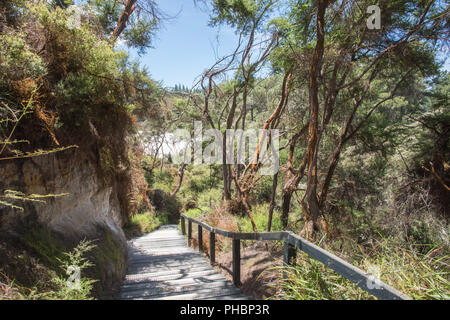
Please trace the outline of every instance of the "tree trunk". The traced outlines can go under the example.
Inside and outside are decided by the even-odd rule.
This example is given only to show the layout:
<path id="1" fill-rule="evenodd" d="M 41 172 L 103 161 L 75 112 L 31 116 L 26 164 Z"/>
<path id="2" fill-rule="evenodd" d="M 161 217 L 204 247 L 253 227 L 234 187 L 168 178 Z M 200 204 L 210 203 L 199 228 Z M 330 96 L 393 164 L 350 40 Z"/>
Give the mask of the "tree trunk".
<path id="1" fill-rule="evenodd" d="M 227 147 L 226 130 L 223 134 L 222 153 L 222 162 L 223 160 L 222 167 L 223 174 L 224 192 L 224 200 L 231 200 L 231 178 L 232 178 L 230 170 L 230 166 L 227 162 Z M 238 92 L 236 88 L 234 90 L 232 104 L 226 120 L 226 129 L 231 129 L 233 123 L 232 123 L 237 105 L 237 96 Z"/>
<path id="2" fill-rule="evenodd" d="M 291 200 L 293 192 L 291 188 L 284 188 L 283 190 L 282 197 L 281 216 L 282 226 L 284 230 L 288 227 L 288 223 L 290 207 Z"/>
<path id="3" fill-rule="evenodd" d="M 181 187 L 184 175 L 184 169 L 186 168 L 187 164 L 185 163 L 183 163 L 179 169 L 178 173 L 179 177 L 179 180 L 177 185 L 173 192 L 172 191 L 171 196 L 175 196 L 177 192 L 178 192 Z"/>
<path id="4" fill-rule="evenodd" d="M 223 194 L 224 200 L 231 200 L 231 190 L 229 180 L 230 180 L 229 169 L 228 165 L 226 163 L 226 154 L 224 151 L 223 161 L 225 162 L 222 164 L 222 168 L 223 182 L 224 190 Z"/>
<path id="5" fill-rule="evenodd" d="M 310 112 L 309 131 L 307 154 L 307 186 L 306 190 L 307 216 L 308 220 L 305 226 L 305 230 L 307 234 L 311 234 L 322 229 L 324 219 L 319 208 L 317 196 L 317 157 L 319 141 L 318 132 L 319 99 L 318 76 L 320 72 L 324 50 L 324 35 L 325 12 L 329 1 L 318 0 L 318 6 L 316 27 L 317 39 L 312 61 L 310 65 L 309 76 L 309 94 Z"/>
<path id="6" fill-rule="evenodd" d="M 112 34 L 110 40 L 114 42 L 114 41 L 118 40 L 117 39 L 126 27 L 127 21 L 128 23 L 129 18 L 136 8 L 135 4 L 137 0 L 127 0 L 126 4 L 125 2 L 125 7 L 121 14 L 117 23 L 117 25 Z"/>

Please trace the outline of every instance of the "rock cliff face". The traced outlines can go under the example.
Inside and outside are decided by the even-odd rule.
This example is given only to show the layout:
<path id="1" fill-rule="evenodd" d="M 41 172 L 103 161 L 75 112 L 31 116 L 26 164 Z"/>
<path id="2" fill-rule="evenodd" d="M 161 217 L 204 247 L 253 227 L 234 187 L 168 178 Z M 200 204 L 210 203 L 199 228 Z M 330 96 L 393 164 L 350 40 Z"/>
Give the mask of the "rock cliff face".
<path id="1" fill-rule="evenodd" d="M 90 276 L 99 280 L 96 289 L 97 296 L 101 298 L 112 298 L 125 273 L 127 253 L 125 236 L 121 228 L 124 222 L 118 195 L 120 191 L 118 185 L 111 178 L 106 179 L 101 176 L 95 156 L 77 151 L 66 151 L 64 155 L 43 156 L 1 164 L 0 169 L 0 192 L 7 189 L 20 191 L 27 194 L 68 194 L 53 198 L 45 199 L 45 203 L 31 202 L 17 204 L 24 207 L 24 212 L 0 206 L 0 232 L 14 232 L 20 239 L 22 235 L 39 234 L 36 229 L 44 229 L 52 233 L 65 244 L 68 248 L 76 246 L 79 241 L 86 239 L 94 240 L 96 247 L 91 255 L 96 265 L 95 269 Z"/>

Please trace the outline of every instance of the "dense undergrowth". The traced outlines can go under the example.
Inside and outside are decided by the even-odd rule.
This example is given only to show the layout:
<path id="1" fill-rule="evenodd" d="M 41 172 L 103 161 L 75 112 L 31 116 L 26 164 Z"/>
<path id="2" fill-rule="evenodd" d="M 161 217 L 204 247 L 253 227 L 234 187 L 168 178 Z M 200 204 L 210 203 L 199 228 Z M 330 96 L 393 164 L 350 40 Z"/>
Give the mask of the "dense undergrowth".
<path id="1" fill-rule="evenodd" d="M 395 239 L 380 239 L 372 247 L 356 248 L 354 252 L 331 251 L 367 272 L 372 276 L 390 285 L 414 299 L 431 299 L 448 300 L 450 285 L 449 280 L 450 274 L 448 266 L 450 255 L 441 247 L 435 248 L 424 254 L 420 253 L 413 249 L 407 249 L 399 245 L 395 245 Z M 279 268 L 280 280 L 277 284 L 278 293 L 273 297 L 280 299 L 345 299 L 373 299 L 375 298 L 346 279 L 305 254 L 301 254 L 294 266 Z M 287 278 L 283 280 L 282 273 L 287 272 Z"/>
<path id="2" fill-rule="evenodd" d="M 448 225 L 445 219 L 435 213 L 425 210 L 418 210 L 406 217 L 387 201 L 376 209 L 370 208 L 370 214 L 364 211 L 364 207 L 360 210 L 356 210 L 349 206 L 340 208 L 339 214 L 332 212 L 327 216 L 332 232 L 331 237 L 313 240 L 338 256 L 415 299 L 449 299 L 450 286 Z M 266 271 L 279 273 L 278 281 L 267 285 L 276 291 L 270 299 L 376 299 L 348 280 L 299 251 L 295 266 L 285 267 L 275 267 Z M 220 179 L 216 170 L 207 166 L 187 167 L 182 188 L 177 195 L 186 215 L 202 220 L 211 225 L 222 229 L 239 232 L 253 232 L 252 226 L 246 214 L 234 214 L 227 209 L 231 207 L 222 201 L 220 185 L 213 182 Z M 264 200 L 264 191 L 259 191 L 252 202 L 252 213 L 259 230 L 263 231 L 267 229 L 267 215 L 269 208 L 269 202 Z M 155 187 L 171 192 L 176 182 L 176 170 L 169 164 L 155 172 Z M 289 222 L 290 230 L 300 232 L 304 222 L 301 209 L 297 202 L 293 207 Z M 231 248 L 230 240 L 217 235 L 217 248 L 223 253 L 229 252 Z M 279 209 L 275 208 L 271 231 L 283 230 Z M 206 253 L 209 247 L 208 238 L 203 236 L 203 247 Z M 270 189 L 271 181 L 266 180 L 267 187 L 259 186 L 259 190 Z M 243 242 L 243 246 L 250 246 L 252 241 Z M 421 192 L 409 197 L 422 197 Z M 196 233 L 193 232 L 195 246 L 197 242 Z M 380 198 L 387 190 L 380 190 Z M 283 273 L 288 274 L 287 278 L 283 279 Z M 275 250 L 282 251 L 279 246 Z"/>
<path id="3" fill-rule="evenodd" d="M 39 279 L 32 285 L 8 278 L 10 277 L 0 269 L 0 299 L 13 300 L 92 300 L 92 292 L 96 281 L 86 276 L 86 270 L 94 265 L 86 255 L 96 247 L 90 241 L 81 241 L 72 251 L 61 251 L 55 256 L 55 252 L 51 252 L 55 269 L 48 269 L 40 262 L 31 256 L 27 252 L 23 252 L 16 258 L 23 263 L 27 263 L 28 272 L 36 273 L 34 276 Z M 26 283 L 30 279 L 24 279 Z"/>
<path id="4" fill-rule="evenodd" d="M 136 237 L 150 232 L 156 229 L 162 225 L 168 224 L 168 219 L 166 215 L 162 214 L 156 215 L 153 212 L 147 211 L 142 213 L 139 213 L 132 215 L 128 222 L 123 228 L 125 233 L 128 238 Z"/>
<path id="5" fill-rule="evenodd" d="M 75 166 L 93 165 L 98 182 L 110 187 L 117 200 L 120 220 L 127 222 L 133 213 L 152 210 L 146 193 L 147 185 L 140 167 L 141 147 L 133 138 L 138 118 L 150 117 L 157 123 L 161 88 L 136 61 L 131 61 L 125 52 L 117 49 L 108 39 L 109 29 L 105 29 L 96 10 L 86 5 L 78 25 L 73 25 L 73 12 L 53 1 L 34 1 L 8 0 L 0 2 L 0 161 L 2 166 L 12 162 L 20 164 L 33 157 L 55 156 L 55 162 L 73 159 Z M 32 299 L 83 299 L 104 297 L 105 286 L 118 286 L 110 283 L 112 269 L 118 274 L 124 273 L 126 267 L 123 262 L 126 252 L 117 236 L 99 226 L 92 226 L 95 248 L 81 244 L 78 248 L 69 235 L 62 235 L 62 242 L 50 236 L 51 230 L 40 224 L 21 230 L 10 224 L 0 226 L 4 237 L 0 245 L 4 255 L 1 260 L 2 276 L 0 297 Z M 35 202 L 43 203 L 55 195 L 25 194 L 20 180 L 17 185 L 2 186 L 0 192 L 0 213 L 16 210 L 18 225 L 23 220 L 32 220 Z M 83 276 L 81 290 L 67 290 L 64 280 L 69 276 L 60 270 L 65 264 L 64 256 L 86 269 L 87 276 Z M 80 256 L 80 252 L 87 253 L 92 264 L 88 266 Z M 27 264 L 21 266 L 19 262 L 22 257 Z"/>

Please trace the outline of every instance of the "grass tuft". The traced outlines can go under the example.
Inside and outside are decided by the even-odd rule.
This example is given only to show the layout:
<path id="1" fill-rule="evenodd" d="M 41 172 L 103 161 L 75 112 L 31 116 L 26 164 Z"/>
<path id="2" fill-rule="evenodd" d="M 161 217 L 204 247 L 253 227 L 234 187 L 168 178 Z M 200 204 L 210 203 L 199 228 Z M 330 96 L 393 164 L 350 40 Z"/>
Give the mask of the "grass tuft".
<path id="1" fill-rule="evenodd" d="M 156 215 L 149 211 L 145 211 L 147 212 L 132 215 L 129 221 L 124 227 L 123 230 L 128 238 L 139 236 L 150 232 L 154 230 L 160 226 L 168 223 L 166 215 Z"/>

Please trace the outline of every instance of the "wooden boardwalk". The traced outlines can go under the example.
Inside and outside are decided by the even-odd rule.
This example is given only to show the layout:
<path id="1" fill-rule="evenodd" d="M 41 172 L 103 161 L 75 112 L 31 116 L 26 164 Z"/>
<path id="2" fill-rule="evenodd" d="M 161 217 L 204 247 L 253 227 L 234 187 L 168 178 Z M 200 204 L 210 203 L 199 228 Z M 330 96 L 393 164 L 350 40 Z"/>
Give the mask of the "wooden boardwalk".
<path id="1" fill-rule="evenodd" d="M 128 271 L 117 299 L 146 300 L 247 300 L 250 298 L 245 295 L 222 275 L 210 266 L 202 254 L 187 246 L 185 238 L 178 230 L 178 225 L 166 225 L 153 232 L 133 240 L 129 242 L 129 250 Z"/>

